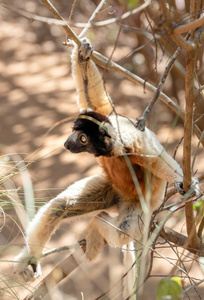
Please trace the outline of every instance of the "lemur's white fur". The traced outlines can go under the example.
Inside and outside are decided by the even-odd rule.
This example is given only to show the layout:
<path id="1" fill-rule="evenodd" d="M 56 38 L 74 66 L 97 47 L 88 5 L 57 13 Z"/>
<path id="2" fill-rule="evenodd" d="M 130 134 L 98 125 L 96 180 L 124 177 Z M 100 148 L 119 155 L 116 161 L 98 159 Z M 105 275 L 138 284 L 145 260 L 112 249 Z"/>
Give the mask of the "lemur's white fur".
<path id="1" fill-rule="evenodd" d="M 29 225 L 27 232 L 27 245 L 16 258 L 15 271 L 22 275 L 25 280 L 29 280 L 33 275 L 27 266 L 31 260 L 37 263 L 37 269 L 34 276 L 38 276 L 41 272 L 38 257 L 42 252 L 45 245 L 60 223 L 63 218 L 67 217 L 70 221 L 84 214 L 90 214 L 94 215 L 91 219 L 81 237 L 86 239 L 86 256 L 89 260 L 93 260 L 104 245 L 104 240 L 111 245 L 123 246 L 128 243 L 133 239 L 137 240 L 141 238 L 143 227 L 143 214 L 137 194 L 137 199 L 130 195 L 133 191 L 127 191 L 128 195 L 121 191 L 121 183 L 114 182 L 114 174 L 120 173 L 120 167 L 121 159 L 126 155 L 130 162 L 150 171 L 153 177 L 151 184 L 150 209 L 154 211 L 162 202 L 167 181 L 173 183 L 182 181 L 183 177 L 182 170 L 175 160 L 169 155 L 165 151 L 158 141 L 154 133 L 146 128 L 143 132 L 135 127 L 135 121 L 124 117 L 112 114 L 109 118 L 111 124 L 107 123 L 101 124 L 107 128 L 109 135 L 116 141 L 110 157 L 99 156 L 99 160 L 107 175 L 111 168 L 111 174 L 107 176 L 103 173 L 100 175 L 92 176 L 81 180 L 73 184 L 55 198 L 39 209 L 36 215 Z M 102 78 L 96 66 L 87 56 L 91 54 L 92 48 L 86 38 L 82 42 L 80 49 L 75 45 L 71 56 L 73 77 L 75 78 L 78 94 L 78 105 L 80 110 L 90 108 L 95 111 L 108 116 L 113 110 L 113 105 L 109 97 L 104 88 Z M 112 218 L 107 211 L 113 206 L 117 208 L 118 216 Z M 132 294 L 132 287 L 127 289 L 125 294 Z"/>
<path id="2" fill-rule="evenodd" d="M 78 94 L 78 99 L 77 103 L 80 110 L 87 109 L 85 108 L 90 108 L 99 113 L 107 115 L 111 113 L 113 109 L 111 99 L 107 93 L 104 87 L 104 83 L 98 69 L 92 60 L 89 59 L 79 63 L 79 55 L 85 58 L 89 58 L 90 55 L 93 49 L 90 45 L 90 43 L 87 43 L 87 39 L 83 39 L 81 42 L 81 46 L 80 51 L 75 43 L 74 48 L 71 56 L 72 64 L 72 74 L 75 81 Z"/>

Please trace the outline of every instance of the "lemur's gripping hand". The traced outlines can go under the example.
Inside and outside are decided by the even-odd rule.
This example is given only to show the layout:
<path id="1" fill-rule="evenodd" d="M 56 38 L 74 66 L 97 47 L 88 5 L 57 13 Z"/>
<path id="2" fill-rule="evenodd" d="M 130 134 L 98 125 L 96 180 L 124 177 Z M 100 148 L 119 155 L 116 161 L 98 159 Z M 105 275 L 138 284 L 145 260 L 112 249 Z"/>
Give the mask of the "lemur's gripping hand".
<path id="1" fill-rule="evenodd" d="M 87 38 L 83 38 L 81 41 L 81 44 L 79 48 L 78 49 L 78 57 L 80 62 L 83 61 L 85 61 L 89 59 L 92 52 L 93 52 L 94 48 L 91 44 L 89 40 Z M 66 44 L 70 47 L 77 47 L 76 43 L 72 40 L 68 40 Z"/>
<path id="2" fill-rule="evenodd" d="M 87 38 L 83 38 L 81 41 L 81 47 L 80 45 L 78 52 L 79 50 L 79 57 L 81 60 L 85 60 L 89 59 L 90 56 L 93 51 L 93 47 L 90 42 Z"/>
<path id="3" fill-rule="evenodd" d="M 34 279 L 41 275 L 41 267 L 39 263 L 35 257 L 31 256 L 27 248 L 24 248 L 21 253 L 14 258 L 15 263 L 14 264 L 14 274 L 18 275 L 20 278 L 21 279 L 26 282 Z M 30 266 L 31 268 L 28 267 Z"/>
<path id="4" fill-rule="evenodd" d="M 193 177 L 192 178 L 192 183 L 189 187 L 189 191 L 186 193 L 190 193 L 189 194 L 188 198 L 195 196 L 199 196 L 201 192 L 200 189 L 199 184 L 199 180 L 197 178 Z M 176 182 L 175 185 L 176 189 L 178 190 L 179 194 L 184 195 L 185 193 L 184 189 L 183 188 L 183 183 L 181 182 Z"/>

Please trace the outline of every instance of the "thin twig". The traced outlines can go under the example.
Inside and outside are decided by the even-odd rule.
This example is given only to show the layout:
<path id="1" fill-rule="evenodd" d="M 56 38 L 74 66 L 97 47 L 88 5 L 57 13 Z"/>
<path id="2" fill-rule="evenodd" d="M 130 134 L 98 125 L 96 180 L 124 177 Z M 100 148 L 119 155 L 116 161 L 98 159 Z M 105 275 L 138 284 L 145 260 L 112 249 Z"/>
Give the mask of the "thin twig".
<path id="1" fill-rule="evenodd" d="M 184 290 L 183 293 L 184 294 L 188 291 L 196 286 L 197 286 L 204 282 L 204 279 L 200 280 L 199 282 L 195 283 L 189 287 Z"/>
<path id="2" fill-rule="evenodd" d="M 71 36 L 77 45 L 80 46 L 81 44 L 80 40 L 75 33 L 67 23 L 63 17 L 60 14 L 57 10 L 49 0 L 41 0 L 41 1 L 48 9 L 56 19 L 63 21 L 64 24 L 61 25 L 62 27 L 69 36 Z"/>
<path id="3" fill-rule="evenodd" d="M 79 33 L 79 38 L 83 38 L 81 37 L 85 36 L 86 33 L 92 22 L 96 16 L 97 13 L 99 12 L 106 1 L 107 0 L 101 0 L 101 1 L 98 6 L 97 6 L 95 10 L 91 16 L 89 20 L 86 24 L 84 28 L 80 34 Z"/>
<path id="4" fill-rule="evenodd" d="M 39 299 L 41 299 L 50 293 L 55 286 L 74 271 L 78 266 L 79 265 L 77 260 L 81 257 L 82 253 L 85 252 L 85 245 L 83 244 L 84 245 L 80 248 L 76 249 L 74 253 L 57 265 L 40 283 L 31 293 L 24 298 L 24 300 Z"/>
<path id="5" fill-rule="evenodd" d="M 138 84 L 143 87 L 144 87 L 145 84 L 146 89 L 152 93 L 155 93 L 157 89 L 152 85 L 141 78 L 115 63 L 99 53 L 95 51 L 93 51 L 91 55 L 91 59 L 98 65 L 101 67 L 120 74 L 135 83 Z M 80 41 L 75 33 L 66 22 L 56 9 L 53 9 L 53 5 L 51 4 L 49 0 L 41 0 L 52 14 L 55 17 L 59 20 L 63 20 L 62 24 L 61 25 L 65 31 L 70 37 L 79 47 L 80 45 Z M 160 101 L 161 100 L 170 108 L 182 119 L 186 118 L 185 117 L 184 111 L 168 97 L 168 96 L 161 92 L 159 96 Z M 197 125 L 194 127 L 194 131 L 197 136 L 200 140 L 201 132 Z M 204 140 L 202 140 L 202 144 L 204 145 Z"/>
<path id="6" fill-rule="evenodd" d="M 150 5 L 151 1 L 152 0 L 147 0 L 147 1 L 138 7 L 134 9 L 131 11 L 129 11 L 125 13 L 121 16 L 117 17 L 111 19 L 98 22 L 94 23 L 92 23 L 92 24 L 94 27 L 96 23 L 97 26 L 105 26 L 110 24 L 115 23 L 119 21 L 122 21 L 126 19 L 130 16 L 135 14 L 143 10 Z"/>
<path id="7" fill-rule="evenodd" d="M 168 227 L 163 227 L 161 236 L 161 238 L 163 233 L 167 239 L 171 242 L 178 246 L 182 247 L 182 249 L 185 245 L 185 249 L 186 249 L 190 252 L 194 254 L 196 254 L 200 256 L 200 257 L 204 257 L 204 248 L 203 244 L 199 251 L 198 250 L 198 249 L 190 247 L 187 242 L 188 238 L 188 237 L 180 233 L 179 233 L 172 229 Z"/>
<path id="8" fill-rule="evenodd" d="M 99 53 L 95 51 L 93 51 L 91 55 L 91 59 L 97 64 L 102 67 L 112 71 L 115 71 L 124 76 L 132 81 L 137 83 L 143 86 L 145 85 L 148 90 L 152 92 L 156 92 L 156 88 L 139 77 L 118 65 L 112 61 L 108 59 Z M 49 0 L 41 0 L 49 10 L 57 19 L 62 19 L 65 23 L 66 24 L 62 26 L 65 30 L 70 36 L 77 44 L 78 45 L 80 45 L 80 40 L 69 26 L 50 2 Z M 184 119 L 184 113 L 182 109 L 178 106 L 168 97 L 164 94 L 160 92 L 159 98 L 163 101 L 175 112 L 183 119 Z M 196 134 L 200 139 L 201 134 L 200 130 L 196 125 L 194 128 Z M 142 10 L 145 7 L 141 6 L 138 9 Z M 202 142 L 204 146 L 204 139 Z"/>
<path id="9" fill-rule="evenodd" d="M 72 22 L 69 20 L 68 22 L 71 26 L 81 28 L 87 27 L 87 29 L 93 27 L 101 27 L 109 25 L 115 23 L 119 21 L 122 21 L 146 8 L 151 2 L 151 0 L 148 0 L 140 6 L 132 10 L 125 13 L 121 16 L 116 17 L 106 20 L 95 22 L 82 23 L 80 22 Z M 64 20 L 60 19 L 57 20 L 36 15 L 8 5 L 4 5 L 4 6 L 12 11 L 29 19 L 56 25 L 57 26 L 64 26 Z M 43 4 L 45 4 L 42 0 Z"/>
<path id="10" fill-rule="evenodd" d="M 75 250 L 80 247 L 85 246 L 86 244 L 85 240 L 81 240 L 83 241 L 80 241 L 72 245 L 59 247 L 55 248 L 54 248 L 43 253 L 39 259 L 45 258 L 46 257 L 52 254 L 59 253 L 63 251 L 73 250 L 73 249 Z"/>
<path id="11" fill-rule="evenodd" d="M 147 117 L 151 110 L 153 106 L 159 97 L 162 90 L 167 77 L 173 65 L 179 54 L 181 50 L 181 49 L 179 46 L 173 55 L 166 68 L 165 69 L 165 70 L 158 85 L 156 92 L 153 97 L 153 98 L 149 104 L 144 111 L 142 117 L 138 119 L 137 126 L 141 131 L 144 131 L 145 129 L 145 125 Z"/>

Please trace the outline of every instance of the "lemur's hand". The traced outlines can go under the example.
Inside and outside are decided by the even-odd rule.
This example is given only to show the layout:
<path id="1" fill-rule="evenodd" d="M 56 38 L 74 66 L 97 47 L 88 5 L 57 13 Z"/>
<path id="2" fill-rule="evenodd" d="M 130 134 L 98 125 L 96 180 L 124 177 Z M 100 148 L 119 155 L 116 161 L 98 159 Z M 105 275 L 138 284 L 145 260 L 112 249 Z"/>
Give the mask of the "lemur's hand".
<path id="1" fill-rule="evenodd" d="M 192 183 L 189 187 L 189 192 L 188 190 L 189 196 L 189 197 L 198 196 L 199 196 L 201 192 L 200 189 L 199 185 L 199 181 L 196 177 L 192 177 Z M 176 182 L 175 185 L 176 189 L 178 190 L 179 194 L 184 195 L 185 193 L 184 189 L 183 188 L 183 183 L 181 182 Z"/>
<path id="2" fill-rule="evenodd" d="M 79 55 L 81 59 L 85 60 L 89 59 L 90 56 L 93 51 L 94 48 L 93 47 L 90 42 L 87 38 L 83 38 L 81 41 L 81 46 L 79 48 Z"/>
<path id="3" fill-rule="evenodd" d="M 14 258 L 14 274 L 16 274 L 22 279 L 26 282 L 34 279 L 41 275 L 41 268 L 39 262 L 37 262 L 37 259 L 31 255 L 26 246 L 21 252 L 21 253 Z M 31 266 L 31 268 L 28 267 Z M 31 269 L 32 267 L 32 271 Z"/>

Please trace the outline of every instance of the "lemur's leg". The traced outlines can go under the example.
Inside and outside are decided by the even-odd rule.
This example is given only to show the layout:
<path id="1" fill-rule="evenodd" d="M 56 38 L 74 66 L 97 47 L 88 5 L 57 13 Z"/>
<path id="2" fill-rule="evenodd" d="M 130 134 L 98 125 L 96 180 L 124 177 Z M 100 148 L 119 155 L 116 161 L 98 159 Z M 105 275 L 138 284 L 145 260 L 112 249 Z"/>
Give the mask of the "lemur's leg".
<path id="1" fill-rule="evenodd" d="M 27 232 L 27 245 L 15 259 L 16 262 L 15 267 L 15 271 L 23 276 L 25 280 L 29 280 L 34 275 L 27 267 L 27 265 L 31 264 L 35 272 L 34 276 L 37 277 L 40 273 L 40 266 L 37 262 L 38 258 L 41 254 L 45 245 L 60 223 L 63 218 L 68 218 L 72 219 L 74 217 L 93 212 L 103 210 L 115 204 L 119 201 L 119 197 L 104 177 L 99 175 L 95 175 L 81 180 L 73 184 L 55 198 L 41 208 L 29 225 Z"/>
<path id="2" fill-rule="evenodd" d="M 107 115 L 113 111 L 112 102 L 104 87 L 104 83 L 101 75 L 98 69 L 93 61 L 89 58 L 93 50 L 92 46 L 87 38 L 81 39 L 81 45 L 79 49 L 75 43 L 74 49 L 71 56 L 72 62 L 72 74 L 75 81 L 78 94 L 78 105 L 81 110 L 89 108 L 99 113 Z"/>
<path id="3" fill-rule="evenodd" d="M 79 238 L 82 239 L 84 238 L 86 241 L 86 258 L 89 260 L 93 260 L 101 250 L 103 247 L 105 242 L 112 246 L 116 246 L 120 247 L 128 243 L 132 240 L 138 240 L 141 238 L 144 225 L 143 222 L 143 213 L 141 207 L 139 203 L 134 203 L 130 204 L 128 203 L 120 202 L 119 213 L 118 217 L 112 217 L 104 211 L 91 219 L 86 228 Z"/>

